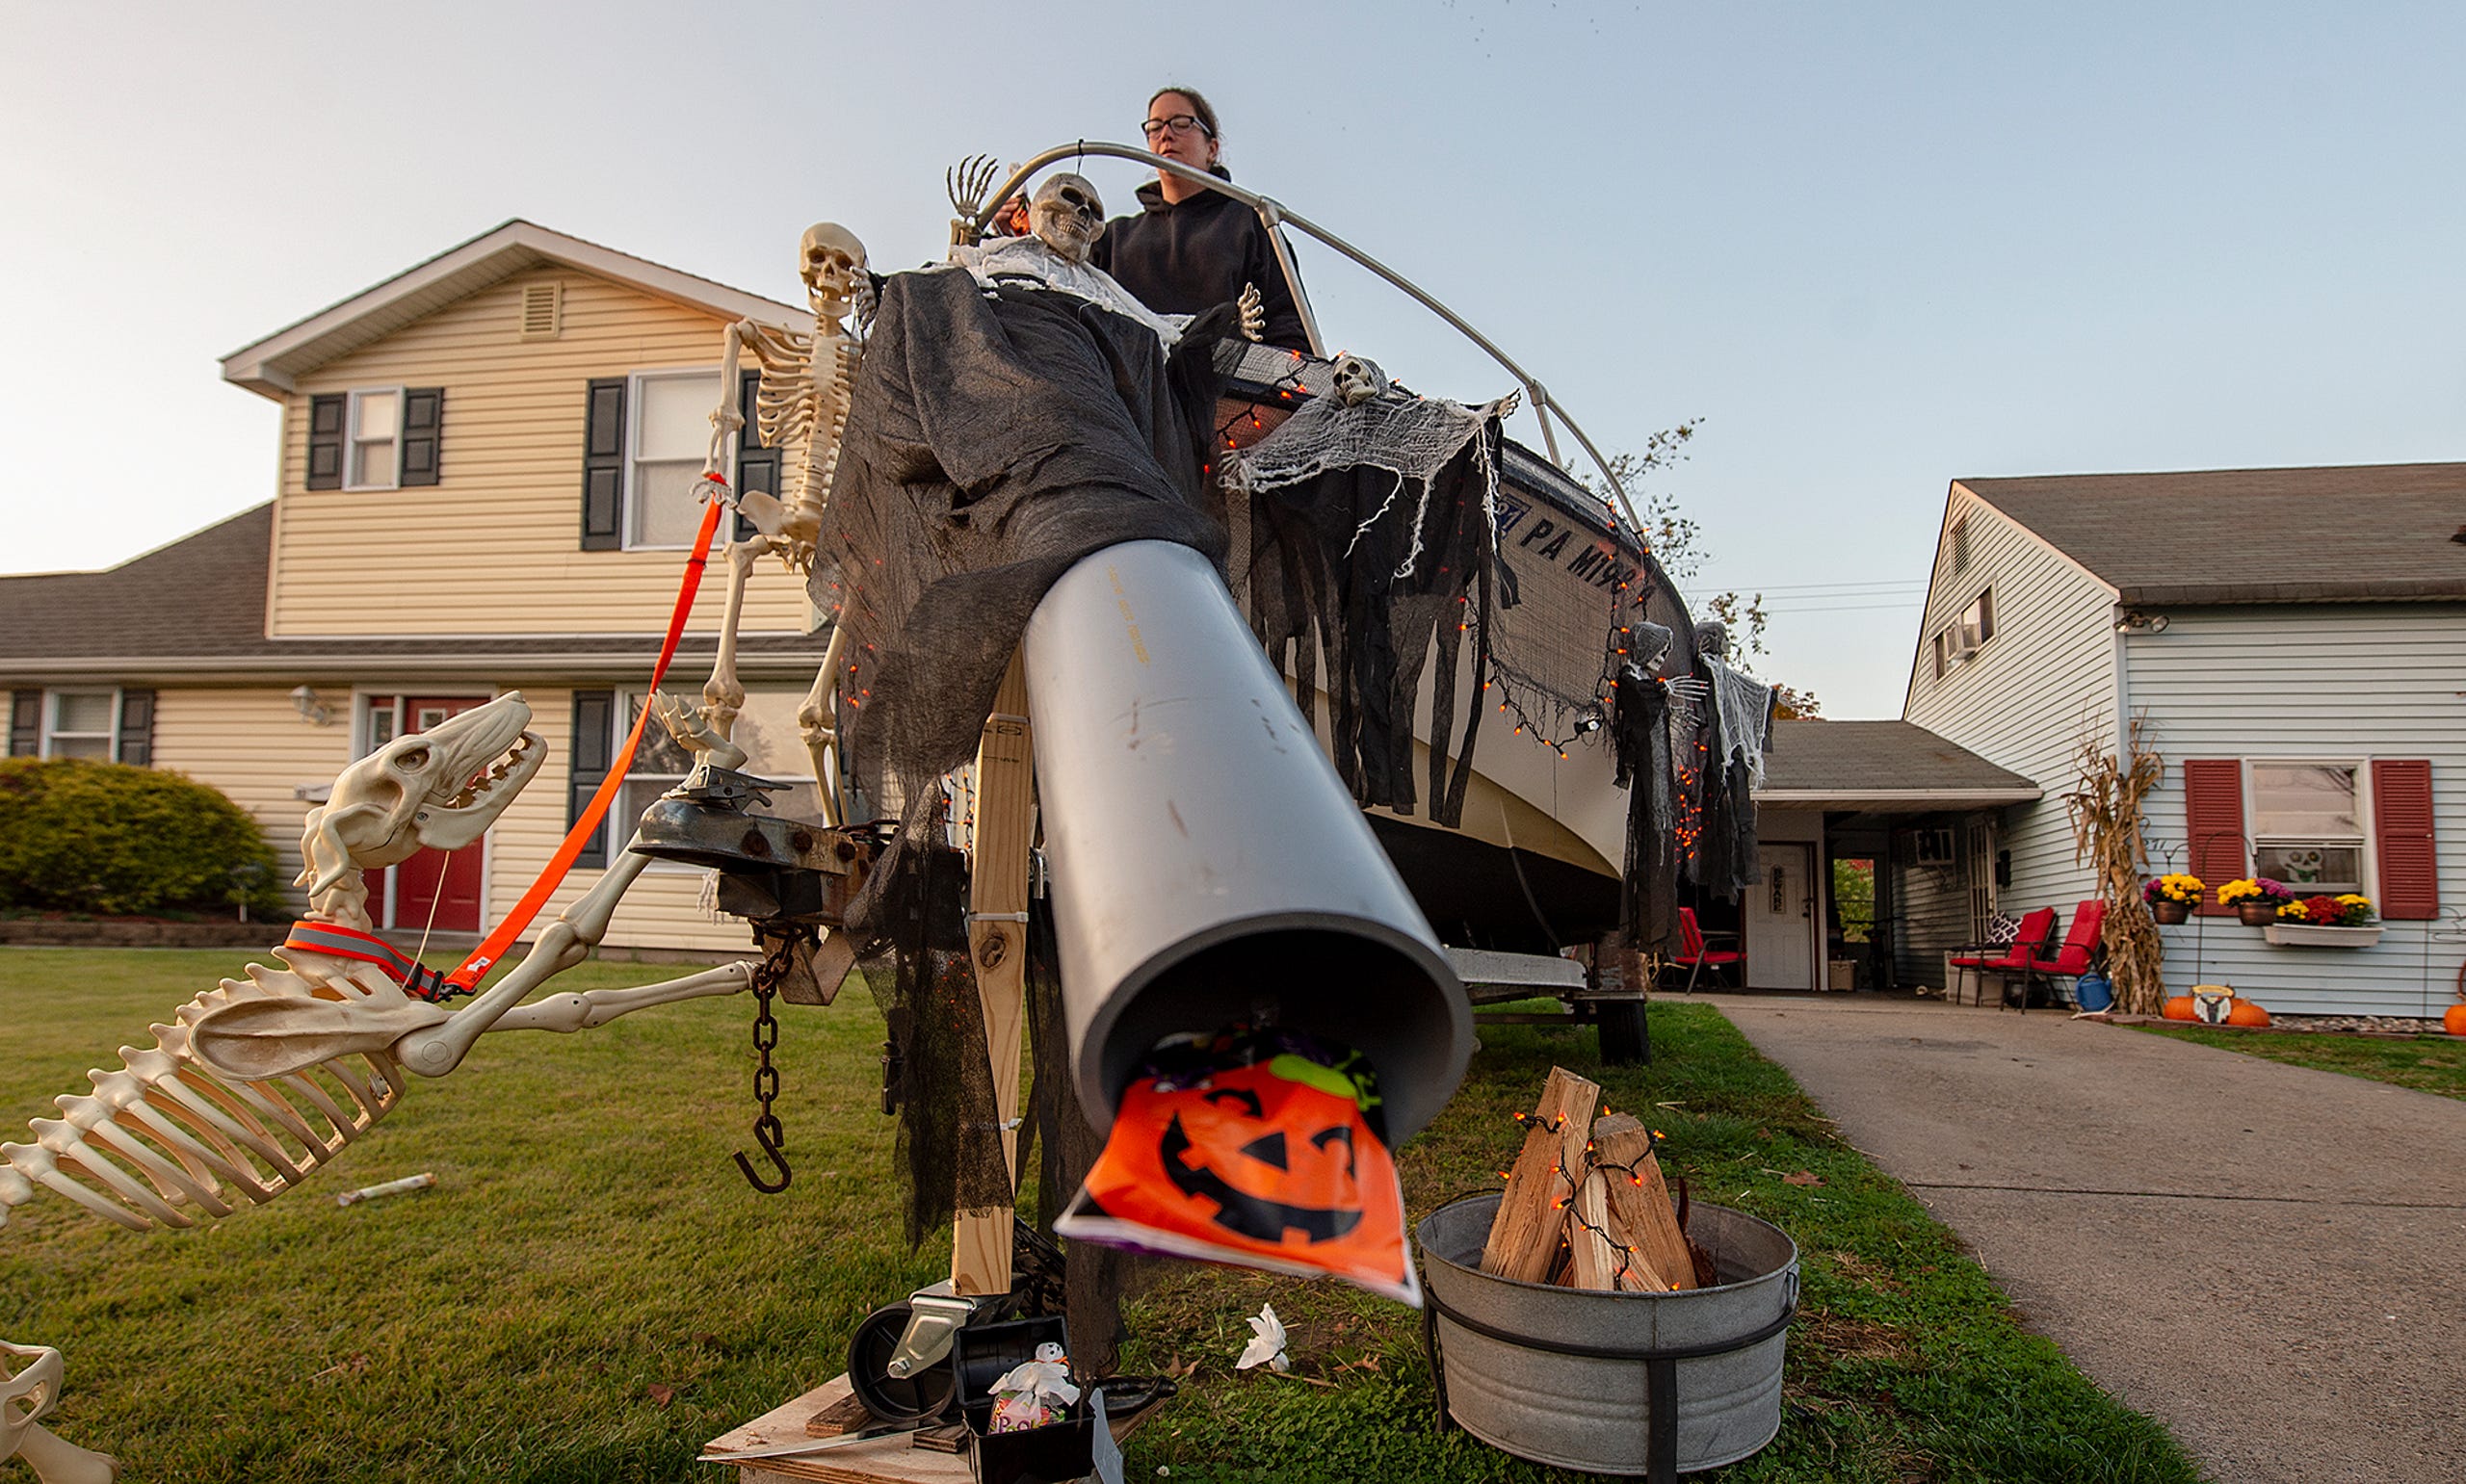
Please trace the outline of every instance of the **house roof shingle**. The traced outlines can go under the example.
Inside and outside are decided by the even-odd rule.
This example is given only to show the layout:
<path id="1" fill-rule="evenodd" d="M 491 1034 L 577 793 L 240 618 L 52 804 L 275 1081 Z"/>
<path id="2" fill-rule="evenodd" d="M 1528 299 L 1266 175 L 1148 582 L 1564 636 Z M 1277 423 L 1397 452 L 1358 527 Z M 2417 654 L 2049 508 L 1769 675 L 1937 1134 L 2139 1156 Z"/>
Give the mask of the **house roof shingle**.
<path id="1" fill-rule="evenodd" d="M 2120 605 L 2466 600 L 2466 462 L 1958 480 L 1955 483 L 2022 525 L 2116 588 Z"/>
<path id="2" fill-rule="evenodd" d="M 380 672 L 393 676 L 564 674 L 578 676 L 644 676 L 659 648 L 659 635 L 268 638 L 264 624 L 273 506 L 257 507 L 109 570 L 0 578 L 0 680 L 28 680 L 63 677 L 151 681 L 189 677 L 219 682 L 355 680 Z M 820 637 L 747 634 L 740 640 L 740 666 L 748 675 L 810 674 L 823 650 Z M 680 647 L 679 664 L 710 658 L 717 635 L 689 632 Z"/>
<path id="3" fill-rule="evenodd" d="M 1765 756 L 1765 783 L 1755 793 L 1760 805 L 1836 809 L 1873 809 L 1901 812 L 1997 806 L 2038 799 L 2043 794 L 2030 779 L 1995 765 L 1912 722 L 1901 720 L 1783 720 L 1775 723 L 1773 744 Z"/>

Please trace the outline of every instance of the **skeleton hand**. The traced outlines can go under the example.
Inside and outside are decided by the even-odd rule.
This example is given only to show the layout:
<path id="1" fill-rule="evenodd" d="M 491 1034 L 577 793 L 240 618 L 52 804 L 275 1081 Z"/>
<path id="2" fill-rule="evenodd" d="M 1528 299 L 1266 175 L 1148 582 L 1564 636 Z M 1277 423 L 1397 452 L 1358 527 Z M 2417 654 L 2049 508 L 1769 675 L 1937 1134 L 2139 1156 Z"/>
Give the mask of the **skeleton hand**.
<path id="1" fill-rule="evenodd" d="M 748 758 L 745 751 L 712 730 L 703 717 L 701 708 L 664 691 L 654 691 L 651 697 L 652 712 L 680 745 L 716 767 L 733 768 L 740 767 Z"/>
<path id="2" fill-rule="evenodd" d="M 1265 324 L 1262 297 L 1255 285 L 1246 283 L 1237 301 L 1240 312 L 1240 327 L 1243 337 L 1254 343 L 1262 342 Z"/>
<path id="3" fill-rule="evenodd" d="M 977 237 L 975 220 L 983 208 L 986 195 L 1000 176 L 994 156 L 975 154 L 946 170 L 946 193 L 955 210 L 954 242 L 973 244 Z"/>
<path id="4" fill-rule="evenodd" d="M 1489 413 L 1502 422 L 1510 417 L 1521 407 L 1523 391 L 1519 388 L 1510 391 L 1490 404 Z"/>

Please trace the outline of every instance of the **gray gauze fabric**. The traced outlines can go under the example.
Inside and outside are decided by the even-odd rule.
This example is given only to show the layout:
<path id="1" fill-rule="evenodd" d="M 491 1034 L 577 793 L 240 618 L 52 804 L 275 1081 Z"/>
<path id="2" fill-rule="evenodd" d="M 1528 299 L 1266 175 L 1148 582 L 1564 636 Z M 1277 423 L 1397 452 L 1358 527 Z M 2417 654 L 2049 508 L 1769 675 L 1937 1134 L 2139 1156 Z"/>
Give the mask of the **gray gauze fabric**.
<path id="1" fill-rule="evenodd" d="M 1223 527 L 1201 508 L 1200 446 L 1215 376 L 1204 352 L 1173 364 L 1150 328 L 1068 294 L 1039 289 L 985 289 L 965 271 L 943 269 L 890 275 L 856 379 L 811 587 L 816 603 L 849 627 L 840 722 L 853 782 L 870 813 L 909 815 L 939 775 L 972 757 L 997 684 L 1029 616 L 1051 584 L 1083 557 L 1121 541 L 1158 538 L 1191 546 L 1222 563 Z M 1192 393 L 1177 399 L 1174 374 Z"/>

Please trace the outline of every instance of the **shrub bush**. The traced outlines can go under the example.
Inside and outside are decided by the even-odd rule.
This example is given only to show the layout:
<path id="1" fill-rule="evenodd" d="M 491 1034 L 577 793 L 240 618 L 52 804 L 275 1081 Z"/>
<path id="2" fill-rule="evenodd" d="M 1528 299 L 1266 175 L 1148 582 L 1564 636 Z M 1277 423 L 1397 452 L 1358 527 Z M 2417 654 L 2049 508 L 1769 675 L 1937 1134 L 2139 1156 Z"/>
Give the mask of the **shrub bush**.
<path id="1" fill-rule="evenodd" d="M 275 858 L 253 819 L 223 794 L 175 772 L 77 760 L 0 759 L 0 907 L 42 908 L 121 915 L 175 910 L 228 912 L 244 902 L 254 912 L 279 918 L 286 910 Z"/>

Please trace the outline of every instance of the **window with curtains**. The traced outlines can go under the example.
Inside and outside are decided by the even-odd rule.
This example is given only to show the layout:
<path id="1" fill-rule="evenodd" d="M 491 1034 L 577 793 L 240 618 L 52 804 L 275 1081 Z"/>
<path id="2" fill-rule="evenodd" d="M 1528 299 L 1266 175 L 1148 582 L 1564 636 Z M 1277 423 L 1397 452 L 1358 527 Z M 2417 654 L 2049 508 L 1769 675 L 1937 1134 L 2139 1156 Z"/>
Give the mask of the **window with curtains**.
<path id="1" fill-rule="evenodd" d="M 2258 875 L 2278 879 L 2304 895 L 2362 892 L 2368 844 L 2366 817 L 2358 792 L 2359 767 L 2343 763 L 2295 763 L 2254 760 L 2247 764 L 2252 815 L 2253 869 Z"/>
<path id="2" fill-rule="evenodd" d="M 703 513 L 694 492 L 705 459 L 712 431 L 711 416 L 721 395 L 717 371 L 637 373 L 631 388 L 627 441 L 625 546 L 629 549 L 675 549 L 691 544 Z"/>

